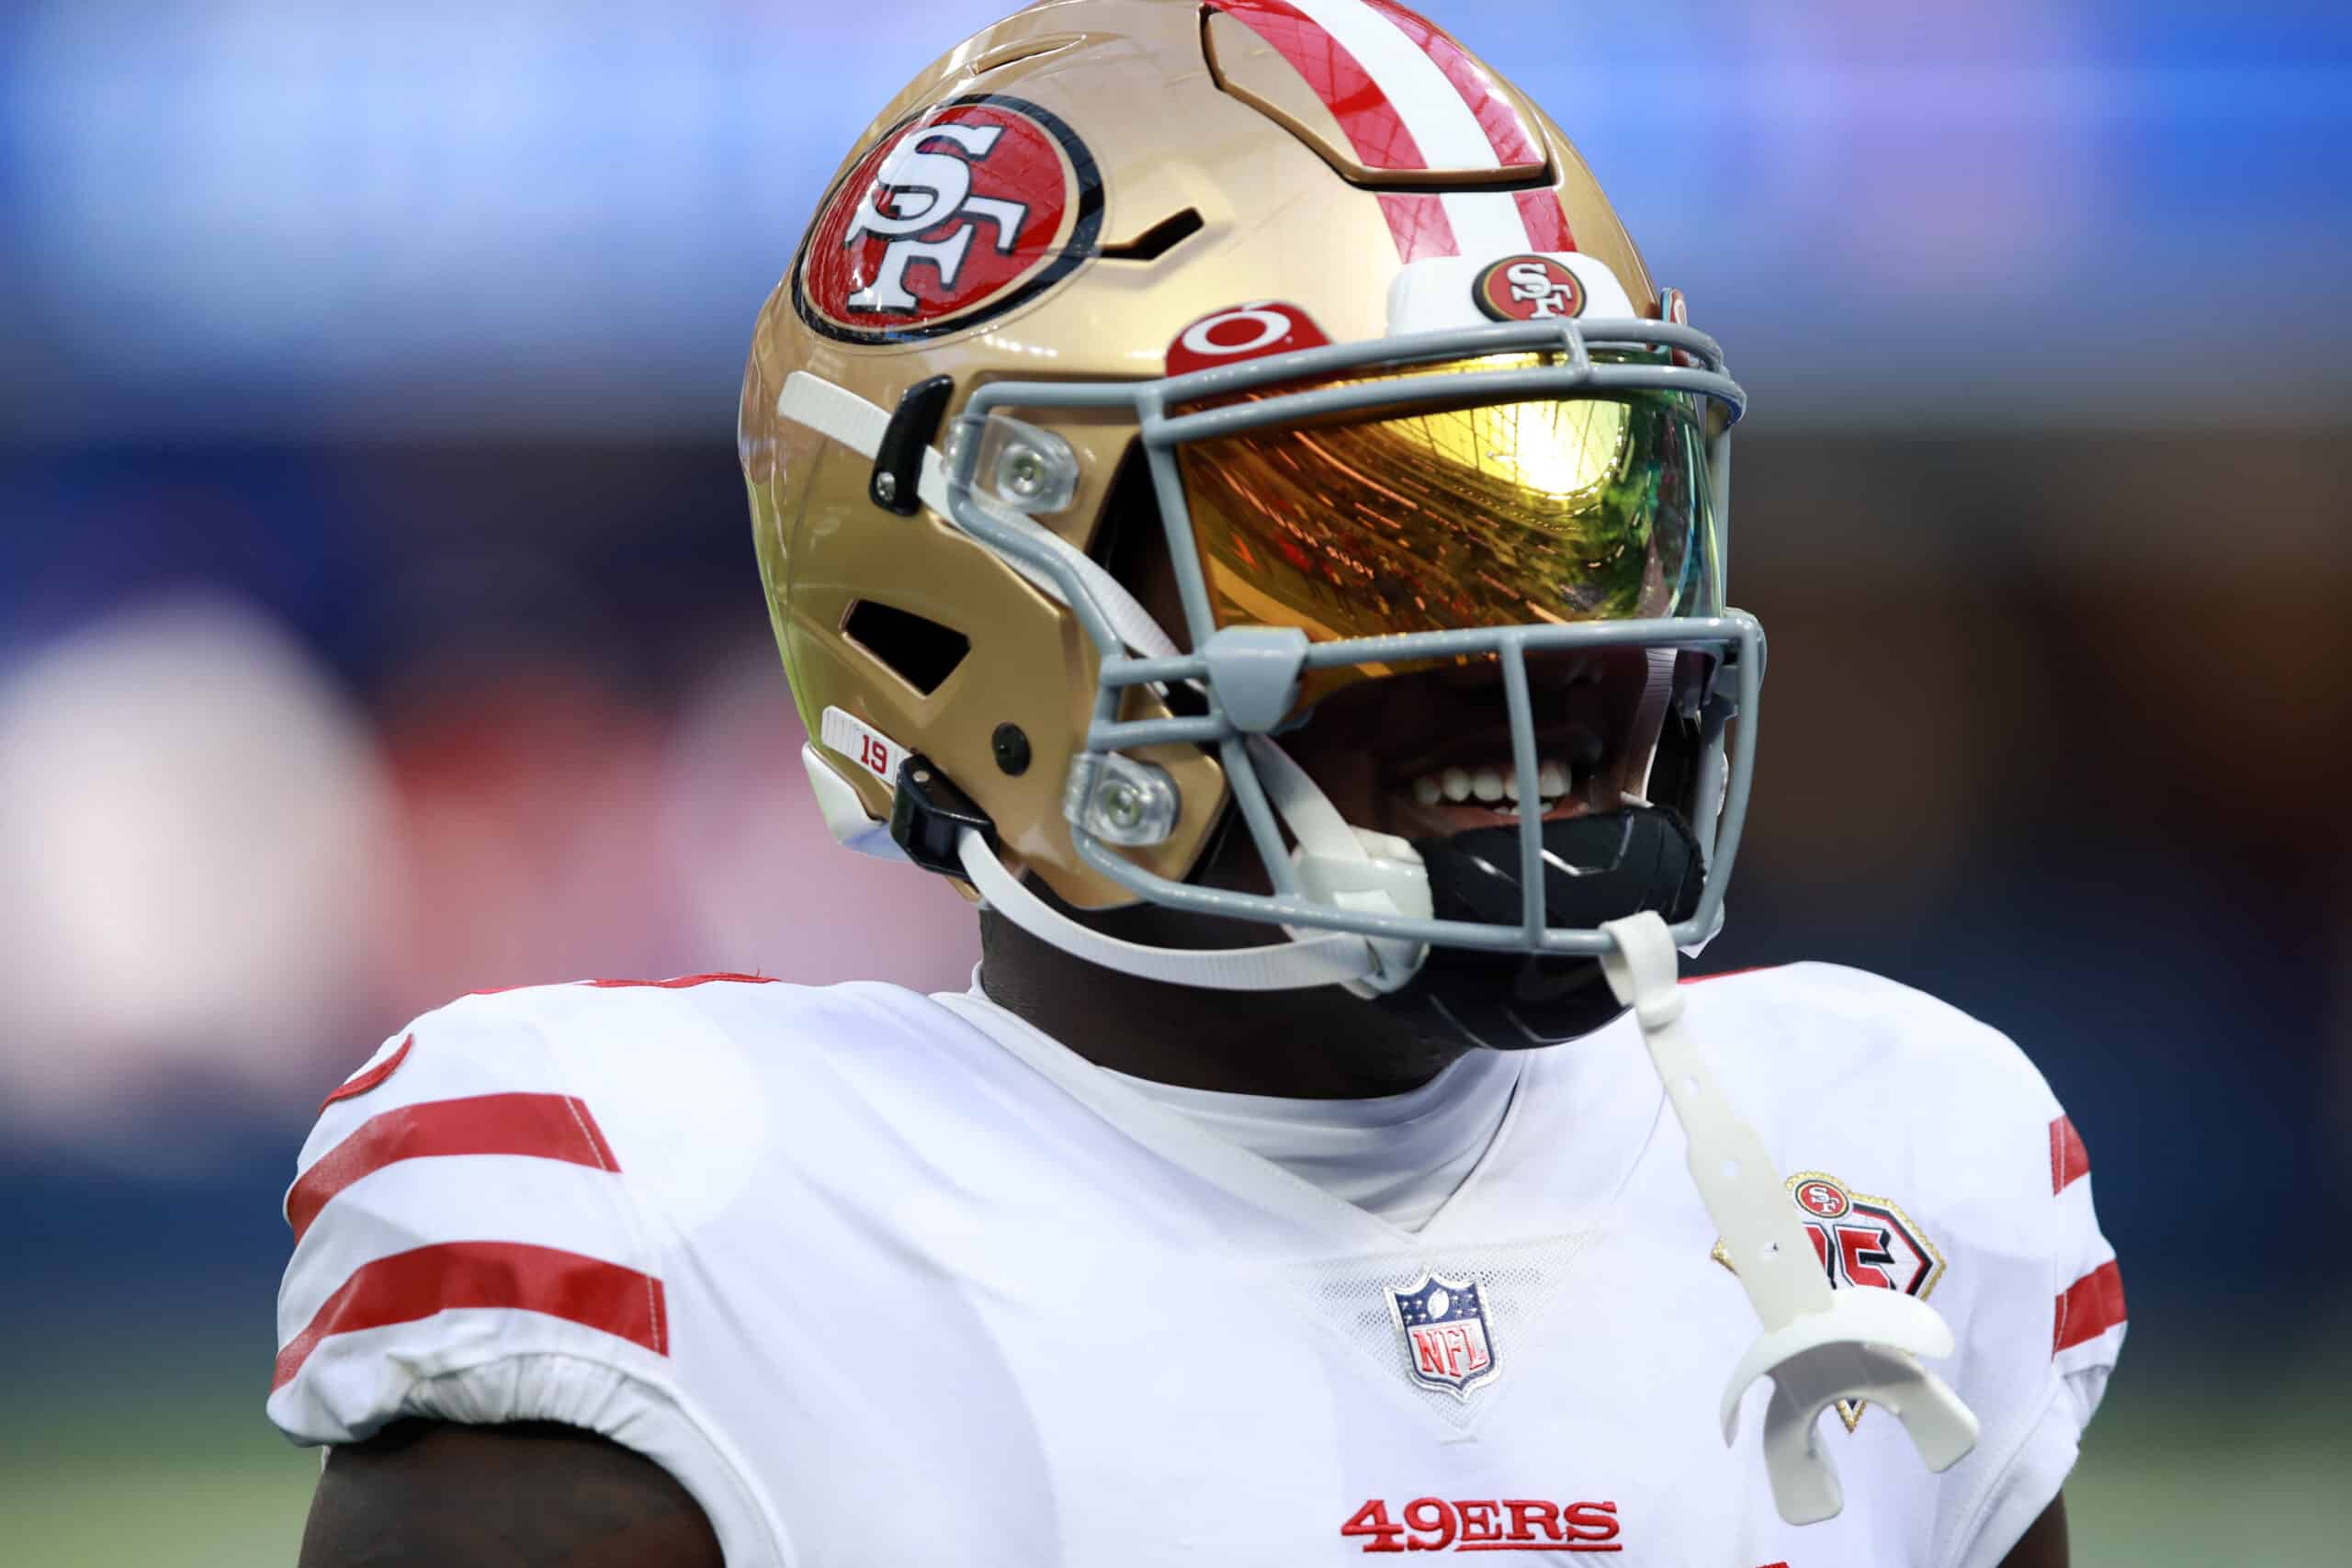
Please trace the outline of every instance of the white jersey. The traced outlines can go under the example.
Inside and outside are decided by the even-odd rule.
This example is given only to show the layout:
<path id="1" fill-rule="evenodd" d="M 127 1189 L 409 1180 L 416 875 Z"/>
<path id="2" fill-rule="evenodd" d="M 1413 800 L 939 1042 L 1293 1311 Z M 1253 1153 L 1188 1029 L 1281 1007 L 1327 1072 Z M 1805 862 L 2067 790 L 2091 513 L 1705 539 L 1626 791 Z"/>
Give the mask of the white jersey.
<path id="1" fill-rule="evenodd" d="M 2124 1335 L 2120 1283 L 2093 1215 L 2083 1145 L 2035 1070 L 2001 1035 L 1917 993 L 1853 970 L 1805 964 L 1695 986 L 1687 1014 L 1738 1108 L 1760 1129 L 1833 1281 L 1927 1296 L 1956 1331 L 1957 1353 L 1937 1366 L 1982 1422 L 1976 1450 L 1940 1477 L 1927 1472 L 1884 1410 L 1826 1413 L 1820 1434 L 1844 1481 L 1844 1513 L 1802 1529 L 1779 1520 L 1758 1448 L 1763 1384 L 1727 1449 L 1715 1420 L 1724 1382 L 1759 1329 L 1683 1168 L 1683 1143 L 1631 1020 L 1530 1059 L 1484 1157 L 1421 1229 L 1404 1231 L 1216 1136 L 979 999 L 859 984 L 817 989 L 721 976 L 651 985 L 582 984 L 469 998 L 416 1021 L 336 1094 L 305 1148 L 287 1208 L 298 1239 L 282 1287 L 272 1419 L 300 1442 L 348 1443 L 410 1414 L 467 1423 L 545 1419 L 595 1430 L 663 1464 L 700 1501 L 735 1568 L 879 1568 L 909 1562 L 1296 1568 L 1403 1551 L 1607 1552 L 1628 1568 L 1992 1565 L 2059 1490 Z"/>

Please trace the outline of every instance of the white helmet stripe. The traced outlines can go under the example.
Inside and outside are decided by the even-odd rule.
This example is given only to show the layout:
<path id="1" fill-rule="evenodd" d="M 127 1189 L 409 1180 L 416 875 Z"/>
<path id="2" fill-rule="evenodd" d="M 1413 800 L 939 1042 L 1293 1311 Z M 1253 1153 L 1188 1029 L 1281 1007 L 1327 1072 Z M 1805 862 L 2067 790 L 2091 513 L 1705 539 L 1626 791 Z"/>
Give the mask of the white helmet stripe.
<path id="1" fill-rule="evenodd" d="M 1385 14 L 1363 0 L 1289 0 L 1292 4 L 1356 58 L 1402 118 L 1430 167 L 1491 170 L 1501 167 L 1487 133 L 1468 103 L 1431 57 Z"/>
<path id="2" fill-rule="evenodd" d="M 1359 104 L 1342 120 L 1362 156 L 1374 163 L 1384 122 L 1402 127 L 1419 158 L 1399 159 L 1393 167 L 1492 171 L 1504 167 L 1500 148 L 1534 150 L 1537 139 L 1507 99 L 1500 99 L 1480 72 L 1448 67 L 1387 0 L 1210 0 L 1268 39 L 1307 76 L 1336 115 L 1342 112 L 1331 82 L 1316 79 L 1295 37 L 1275 30 L 1274 17 L 1305 19 L 1369 78 L 1381 102 L 1370 110 Z M 1544 222 L 1540 233 L 1515 193 L 1453 192 L 1384 197 L 1403 260 L 1457 254 L 1489 260 L 1521 251 L 1557 249 L 1566 240 L 1565 225 Z M 1487 124 L 1498 103 L 1509 112 L 1510 126 Z"/>
<path id="3" fill-rule="evenodd" d="M 1533 249 L 1536 244 L 1521 209 L 1512 194 L 1495 192 L 1448 192 L 1442 197 L 1448 220 L 1454 232 L 1458 254 L 1485 262 Z"/>

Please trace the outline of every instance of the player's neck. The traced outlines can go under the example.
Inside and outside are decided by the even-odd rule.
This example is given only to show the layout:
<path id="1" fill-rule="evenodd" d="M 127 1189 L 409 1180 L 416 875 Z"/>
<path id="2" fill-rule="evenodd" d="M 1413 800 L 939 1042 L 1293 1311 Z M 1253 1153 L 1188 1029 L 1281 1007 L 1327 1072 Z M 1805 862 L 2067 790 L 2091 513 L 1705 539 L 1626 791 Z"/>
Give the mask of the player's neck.
<path id="1" fill-rule="evenodd" d="M 982 915 L 982 987 L 988 998 L 1091 1062 L 1132 1076 L 1192 1089 L 1300 1099 L 1367 1099 L 1405 1092 L 1423 1085 L 1462 1053 L 1457 1044 L 1423 1039 L 1378 1010 L 1334 987 L 1287 993 L 1211 992 L 1120 974 L 1064 953 L 997 915 Z M 1165 939 L 1165 932 L 1137 933 L 1135 940 Z"/>

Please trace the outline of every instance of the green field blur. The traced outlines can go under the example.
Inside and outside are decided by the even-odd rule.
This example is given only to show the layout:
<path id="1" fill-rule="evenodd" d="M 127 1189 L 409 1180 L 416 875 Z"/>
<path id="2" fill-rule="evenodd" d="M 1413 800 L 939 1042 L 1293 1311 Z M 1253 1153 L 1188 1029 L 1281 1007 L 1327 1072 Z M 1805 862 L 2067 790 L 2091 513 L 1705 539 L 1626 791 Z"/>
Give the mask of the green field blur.
<path id="1" fill-rule="evenodd" d="M 0 1559 L 17 1568 L 245 1568 L 293 1563 L 318 1455 L 286 1445 L 259 1416 L 259 1388 L 267 1370 L 266 1348 L 256 1348 L 249 1368 L 218 1356 L 136 1377 L 80 1365 L 78 1406 L 58 1397 L 69 1368 L 34 1374 L 36 1419 L 7 1422 L 0 1441 Z M 2164 1376 L 2134 1376 L 2129 1353 L 2068 1490 L 2076 1563 L 2084 1568 L 2341 1568 L 2352 1533 L 2352 1478 L 2344 1472 L 2341 1397 L 2349 1382 L 2344 1367 L 2273 1361 L 2260 1378 L 2222 1379 L 2202 1364 L 2192 1385 Z"/>

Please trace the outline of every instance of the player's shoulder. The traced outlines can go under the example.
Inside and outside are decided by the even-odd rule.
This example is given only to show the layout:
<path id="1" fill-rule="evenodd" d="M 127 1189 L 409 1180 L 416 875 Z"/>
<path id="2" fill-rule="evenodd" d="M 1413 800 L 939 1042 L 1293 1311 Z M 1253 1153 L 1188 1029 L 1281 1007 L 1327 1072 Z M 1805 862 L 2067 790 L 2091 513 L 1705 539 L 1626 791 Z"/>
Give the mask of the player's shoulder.
<path id="1" fill-rule="evenodd" d="M 645 1170 L 686 1160 L 707 1165 L 730 1146 L 759 1141 L 774 1113 L 822 1114 L 825 1100 L 842 1094 L 855 1056 L 874 1064 L 939 1041 L 951 1014 L 922 995 L 882 984 L 797 985 L 750 975 L 713 974 L 662 980 L 594 980 L 471 993 L 414 1018 L 328 1097 L 301 1157 L 305 1167 L 374 1122 L 414 1145 L 458 1134 L 447 1129 L 479 1128 L 462 1142 L 530 1141 L 517 1129 L 529 1122 L 575 1126 L 574 1150 Z"/>
<path id="2" fill-rule="evenodd" d="M 1760 1129 L 1786 1171 L 1825 1171 L 1849 1186 L 1942 1213 L 1957 1229 L 1986 1238 L 2010 1235 L 2050 1199 L 2052 1161 L 2071 1139 L 2071 1123 L 2027 1052 L 1997 1029 L 1941 999 L 1883 976 L 1832 964 L 1803 963 L 1697 983 L 1688 988 L 1688 1018 L 1717 1064 L 1735 1103 Z"/>
<path id="3" fill-rule="evenodd" d="M 853 1042 L 915 1032 L 942 1013 L 936 1003 L 915 993 L 882 984 L 799 985 L 755 975 L 708 974 L 658 980 L 599 979 L 473 992 L 413 1018 L 327 1099 L 328 1110 L 344 1101 L 381 1103 L 424 1092 L 494 1091 L 591 1085 L 630 1087 L 646 1078 L 672 1078 L 738 1066 L 786 1074 Z"/>
<path id="4" fill-rule="evenodd" d="M 731 1277 L 740 1226 L 787 1226 L 793 1196 L 894 1093 L 858 1080 L 856 1064 L 938 1036 L 944 1009 L 916 994 L 884 986 L 798 987 L 744 976 L 694 976 L 673 982 L 563 984 L 471 995 L 413 1019 L 326 1099 L 283 1206 L 295 1245 L 279 1295 L 279 1352 L 272 1409 L 288 1431 L 340 1442 L 405 1409 L 419 1382 L 546 1352 L 659 1385 L 672 1377 L 671 1325 L 692 1306 L 687 1291 Z M 500 1396 L 451 1419 L 571 1419 L 572 1391 L 541 1389 L 528 1409 Z M 902 1064 L 896 1080 L 921 1081 Z"/>
<path id="5" fill-rule="evenodd" d="M 2059 1113 L 2057 1102 L 2025 1050 L 2000 1030 L 1938 997 L 1879 974 L 1837 964 L 1806 962 L 1704 979 L 1687 987 L 1690 1014 L 1727 1069 L 1748 1083 L 1762 1077 L 1810 1099 L 1826 1090 L 1935 1103 L 1951 1113 L 1983 1111 L 2044 1121 Z"/>

